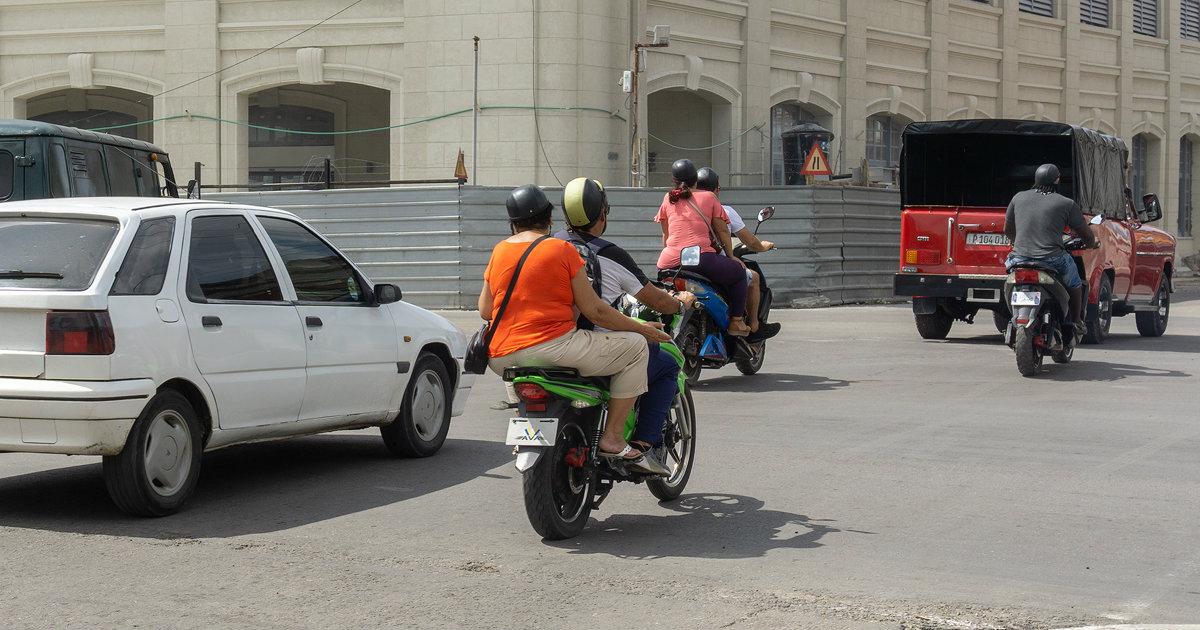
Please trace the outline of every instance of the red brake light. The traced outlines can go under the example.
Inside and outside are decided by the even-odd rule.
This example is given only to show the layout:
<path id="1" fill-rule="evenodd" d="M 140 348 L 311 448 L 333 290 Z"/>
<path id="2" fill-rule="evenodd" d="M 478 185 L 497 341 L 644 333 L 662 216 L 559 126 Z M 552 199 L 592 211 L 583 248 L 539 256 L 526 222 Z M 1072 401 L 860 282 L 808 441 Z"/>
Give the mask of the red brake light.
<path id="1" fill-rule="evenodd" d="M 686 279 L 677 277 L 674 279 L 674 283 L 676 291 L 686 291 L 687 289 Z"/>
<path id="2" fill-rule="evenodd" d="M 927 249 L 911 249 L 905 251 L 905 264 L 935 265 L 941 262 L 941 252 L 937 250 Z"/>
<path id="3" fill-rule="evenodd" d="M 543 403 L 551 399 L 550 393 L 538 384 L 525 382 L 526 383 L 515 383 L 514 388 L 515 392 L 522 401 L 527 402 L 539 402 Z"/>
<path id="4" fill-rule="evenodd" d="M 1014 273 L 1014 278 L 1016 283 L 1033 283 L 1035 284 L 1040 282 L 1038 270 L 1029 268 L 1018 268 Z"/>
<path id="5" fill-rule="evenodd" d="M 109 355 L 115 351 L 115 339 L 110 317 L 107 311 L 91 312 L 47 312 L 46 323 L 46 355 Z"/>

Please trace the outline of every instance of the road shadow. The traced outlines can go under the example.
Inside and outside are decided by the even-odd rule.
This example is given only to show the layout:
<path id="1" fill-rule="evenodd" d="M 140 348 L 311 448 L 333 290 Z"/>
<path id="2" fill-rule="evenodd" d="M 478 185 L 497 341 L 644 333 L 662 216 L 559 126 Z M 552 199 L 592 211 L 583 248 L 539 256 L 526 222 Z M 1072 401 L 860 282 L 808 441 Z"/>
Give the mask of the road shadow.
<path id="1" fill-rule="evenodd" d="M 853 381 L 834 379 L 822 376 L 778 373 L 759 373 L 752 375 L 730 375 L 707 379 L 702 371 L 700 382 L 692 388 L 696 391 L 735 392 L 748 393 L 763 392 L 798 391 L 810 392 L 834 390 L 852 385 Z"/>
<path id="2" fill-rule="evenodd" d="M 753 497 L 725 494 L 685 494 L 675 502 L 660 503 L 661 507 L 674 513 L 661 516 L 647 515 L 615 514 L 601 520 L 593 518 L 580 536 L 568 541 L 544 541 L 547 545 L 567 549 L 573 554 L 602 554 L 631 559 L 650 559 L 672 557 L 727 559 L 763 557 L 767 552 L 777 549 L 810 549 L 823 546 L 825 537 L 835 533 L 872 534 L 868 532 L 839 529 L 831 524 L 835 521 L 779 511 L 763 509 L 764 502 Z"/>
<path id="3" fill-rule="evenodd" d="M 472 480 L 511 459 L 509 451 L 489 441 L 449 440 L 435 456 L 418 459 L 396 459 L 389 454 L 376 431 L 359 435 L 330 434 L 231 447 L 204 454 L 198 489 L 179 514 L 151 519 L 126 516 L 111 503 L 105 488 L 99 458 L 86 458 L 89 463 L 0 479 L 0 526 L 84 534 L 98 534 L 172 540 L 200 538 L 220 538 L 279 531 L 413 499 Z"/>
<path id="4" fill-rule="evenodd" d="M 1073 359 L 1070 364 L 1055 364 L 1047 360 L 1034 378 L 1065 382 L 1111 382 L 1130 377 L 1162 377 L 1175 378 L 1192 376 L 1192 374 L 1176 370 L 1161 369 L 1135 365 Z"/>
<path id="5" fill-rule="evenodd" d="M 1162 337 L 1144 337 L 1138 334 L 1110 334 L 1105 340 L 1103 344 L 1097 345 L 1082 344 L 1080 350 L 1094 349 L 1113 350 L 1134 350 L 1162 352 L 1200 353 L 1200 336 L 1181 334 L 1172 334 L 1169 329 Z"/>

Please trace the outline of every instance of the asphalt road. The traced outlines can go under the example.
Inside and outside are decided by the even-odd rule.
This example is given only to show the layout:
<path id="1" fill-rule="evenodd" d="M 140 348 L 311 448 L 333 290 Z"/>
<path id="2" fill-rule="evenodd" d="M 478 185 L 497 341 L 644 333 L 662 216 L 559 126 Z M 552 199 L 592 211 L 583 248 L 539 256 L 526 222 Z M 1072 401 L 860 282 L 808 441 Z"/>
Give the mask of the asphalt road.
<path id="1" fill-rule="evenodd" d="M 1177 292 L 1166 337 L 1139 338 L 1131 316 L 1114 320 L 1113 336 L 1103 346 L 1082 346 L 1071 365 L 1048 364 L 1037 378 L 1022 378 L 990 321 L 955 327 L 945 342 L 919 339 L 907 304 L 778 311 L 785 332 L 770 343 L 763 373 L 747 378 L 731 367 L 706 374 L 694 394 L 699 410 L 696 470 L 679 502 L 660 505 L 643 486 L 619 484 L 579 539 L 555 543 L 541 542 L 526 522 L 510 450 L 502 444 L 505 413 L 487 409 L 502 393 L 498 377 L 484 376 L 441 453 L 425 460 L 392 460 L 373 429 L 232 448 L 206 454 L 199 492 L 183 513 L 163 519 L 128 519 L 106 499 L 98 459 L 0 453 L 1 626 L 8 627 L 304 628 L 393 627 L 446 628 L 1055 628 L 1116 623 L 1180 624 L 1200 621 L 1200 401 L 1200 289 L 1190 283 Z M 467 331 L 477 326 L 475 313 L 447 313 Z"/>

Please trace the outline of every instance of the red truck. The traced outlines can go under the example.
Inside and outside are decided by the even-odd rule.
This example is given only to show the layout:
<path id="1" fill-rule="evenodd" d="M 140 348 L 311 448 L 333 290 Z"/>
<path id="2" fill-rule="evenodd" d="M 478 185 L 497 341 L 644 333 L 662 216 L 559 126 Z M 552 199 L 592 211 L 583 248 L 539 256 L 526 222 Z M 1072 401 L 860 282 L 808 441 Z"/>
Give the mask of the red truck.
<path id="1" fill-rule="evenodd" d="M 917 330 L 924 339 L 945 339 L 956 320 L 972 324 L 979 310 L 991 310 L 998 331 L 1006 329 L 1010 308 L 1002 301 L 1005 273 L 1004 261 L 1011 248 L 1003 232 L 1006 208 L 1014 194 L 1032 186 L 1034 171 L 1043 163 L 1055 163 L 1063 174 L 1057 191 L 1077 201 L 1087 218 L 1100 213 L 1105 219 L 1092 227 L 1100 243 L 1099 249 L 1079 251 L 1076 260 L 1087 289 L 1085 342 L 1103 343 L 1114 317 L 1134 313 L 1138 331 L 1144 336 L 1160 336 L 1165 332 L 1169 311 L 1176 241 L 1169 233 L 1146 224 L 1161 218 L 1161 206 L 1153 194 L 1144 195 L 1142 209 L 1136 209 L 1124 177 L 1129 154 L 1123 140 L 1085 128 L 1061 123 L 1002 119 L 914 122 L 904 129 L 900 174 L 902 206 L 900 268 L 894 279 L 894 295 L 911 297 Z"/>

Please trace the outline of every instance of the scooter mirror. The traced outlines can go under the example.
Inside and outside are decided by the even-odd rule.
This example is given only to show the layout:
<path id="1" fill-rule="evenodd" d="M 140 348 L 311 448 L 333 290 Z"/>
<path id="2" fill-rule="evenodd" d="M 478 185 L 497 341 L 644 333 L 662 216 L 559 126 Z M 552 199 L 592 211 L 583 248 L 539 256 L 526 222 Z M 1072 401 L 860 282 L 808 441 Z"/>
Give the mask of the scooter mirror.
<path id="1" fill-rule="evenodd" d="M 694 266 L 699 264 L 700 260 L 700 246 L 696 245 L 684 248 L 681 252 L 681 266 Z"/>
<path id="2" fill-rule="evenodd" d="M 1096 215 L 1088 222 L 1092 225 L 1098 225 L 1102 223 L 1105 215 L 1099 214 Z"/>
<path id="3" fill-rule="evenodd" d="M 773 206 L 768 206 L 761 209 L 758 214 L 758 220 L 760 223 L 767 220 L 773 216 L 775 209 Z"/>

